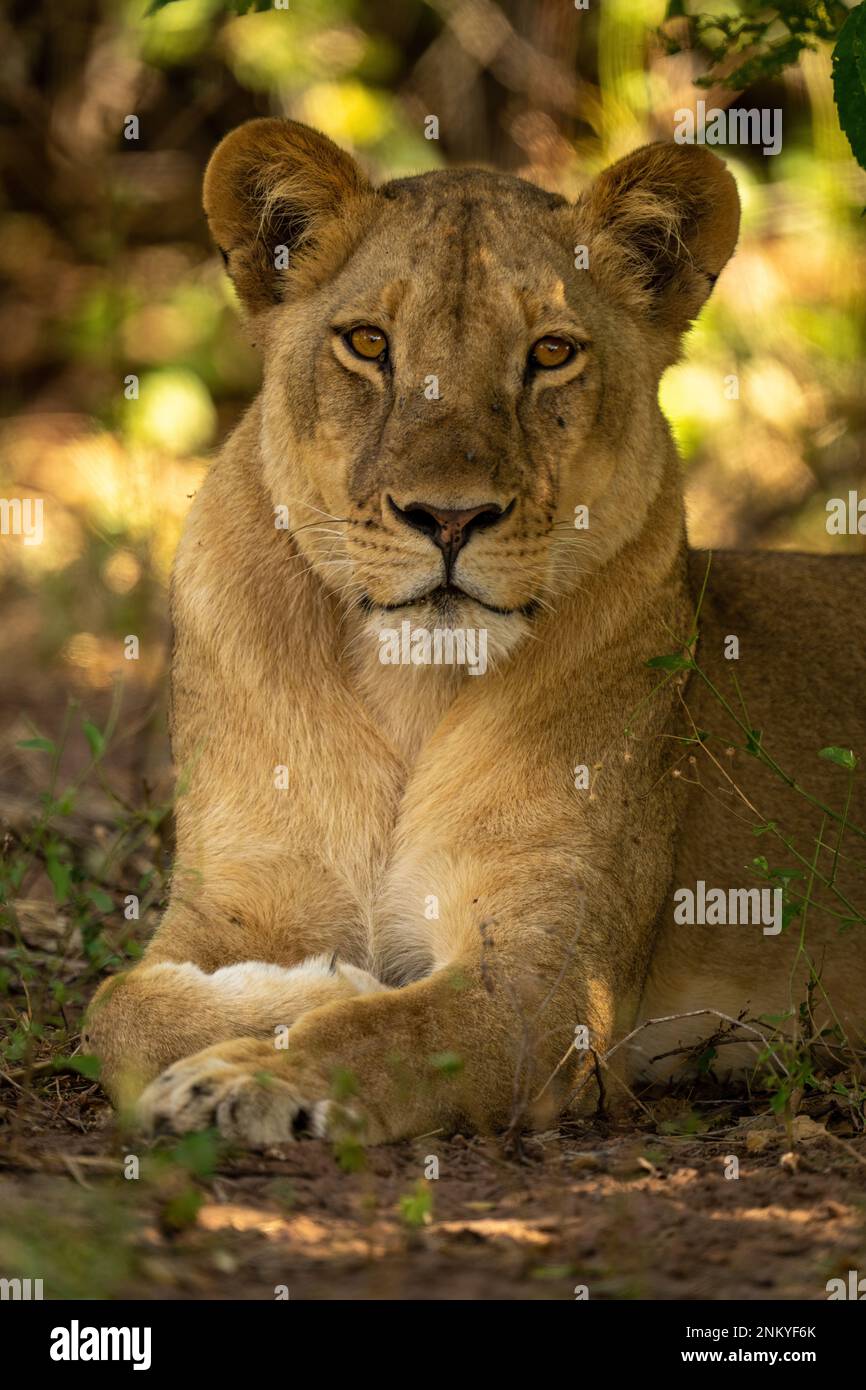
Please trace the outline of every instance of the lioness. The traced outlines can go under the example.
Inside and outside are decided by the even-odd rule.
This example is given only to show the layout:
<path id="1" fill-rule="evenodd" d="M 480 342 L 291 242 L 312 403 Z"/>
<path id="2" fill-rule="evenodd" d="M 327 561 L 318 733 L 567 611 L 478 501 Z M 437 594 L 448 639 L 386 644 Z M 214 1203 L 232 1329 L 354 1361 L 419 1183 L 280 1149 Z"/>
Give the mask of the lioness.
<path id="1" fill-rule="evenodd" d="M 83 1040 L 102 1060 L 102 1081 L 148 1128 L 180 1132 L 214 1125 L 251 1147 L 354 1125 L 371 1142 L 461 1126 L 488 1128 L 552 1115 L 589 1099 L 601 1075 L 612 1099 L 632 1074 L 666 1075 L 720 1022 L 702 1008 L 752 1021 L 811 1003 L 809 1027 L 860 1042 L 865 968 L 859 928 L 840 934 L 845 917 L 856 918 L 866 847 L 843 821 L 864 822 L 863 781 L 817 751 L 833 744 L 866 749 L 866 587 L 860 559 L 787 554 L 689 555 L 685 534 L 680 467 L 656 394 L 738 238 L 739 204 L 734 180 L 719 159 L 702 147 L 651 145 L 614 164 L 576 205 L 515 178 L 477 171 L 434 172 L 373 188 L 350 157 L 312 129 L 280 119 L 255 120 L 230 133 L 214 153 L 205 177 L 204 209 L 264 356 L 264 386 L 195 498 L 174 568 L 173 757 L 183 773 L 171 904 L 141 963 L 97 992 Z M 760 1024 L 729 1029 L 717 1062 L 726 1069 L 748 1065 L 762 1045 Z M 784 913 L 748 911 L 789 866 Z M 727 916 L 703 909 L 709 895 L 740 904 Z M 629 1036 L 643 1018 L 670 1019 Z"/>

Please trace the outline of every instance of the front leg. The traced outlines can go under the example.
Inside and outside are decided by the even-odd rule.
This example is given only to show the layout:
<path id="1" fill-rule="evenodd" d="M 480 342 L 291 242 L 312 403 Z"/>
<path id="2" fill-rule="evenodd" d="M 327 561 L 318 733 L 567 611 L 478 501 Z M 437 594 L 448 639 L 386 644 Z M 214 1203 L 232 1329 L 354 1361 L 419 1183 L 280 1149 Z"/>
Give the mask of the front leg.
<path id="1" fill-rule="evenodd" d="M 289 1030 L 306 1011 L 355 994 L 385 988 L 367 972 L 324 955 L 308 958 L 291 969 L 253 959 L 207 973 L 190 961 L 145 960 L 138 968 L 104 982 L 91 1004 L 81 1033 L 84 1052 L 96 1054 L 100 1062 L 100 1081 L 121 1111 L 128 1111 L 144 1088 L 172 1062 L 242 1035 L 284 1042 Z"/>
<path id="2" fill-rule="evenodd" d="M 542 720 L 548 743 L 537 734 L 539 710 L 506 707 L 497 721 L 472 687 L 468 704 L 430 744 L 403 799 L 392 867 L 376 906 L 375 946 L 379 977 L 398 988 L 315 1007 L 293 1024 L 283 1053 L 266 1041 L 239 1037 L 179 1062 L 147 1088 L 141 1111 L 148 1126 L 182 1131 L 216 1123 L 228 1137 L 255 1146 L 291 1138 L 293 1130 L 334 1128 L 342 1115 L 371 1142 L 463 1127 L 479 1130 L 550 1120 L 592 1061 L 588 1050 L 575 1050 L 557 1071 L 579 1027 L 586 1030 L 588 1044 L 601 1053 L 633 1026 L 646 977 L 657 918 L 670 882 L 676 825 L 664 772 L 667 745 L 656 737 L 635 745 L 623 738 L 619 710 L 634 708 L 645 690 L 627 682 L 603 698 L 559 679 L 555 687 L 596 714 L 598 724 L 580 740 L 587 766 L 605 765 L 592 796 L 572 788 L 555 718 Z M 509 729 L 509 758 L 501 758 L 502 727 Z M 472 795 L 465 791 L 466 768 L 472 768 Z M 668 718 L 658 696 L 654 718 Z"/>
<path id="3" fill-rule="evenodd" d="M 305 1131 L 320 1135 L 347 1126 L 368 1142 L 396 1139 L 439 1129 L 491 1130 L 511 1123 L 549 1120 L 591 1055 L 579 1050 L 546 1086 L 581 1024 L 587 1026 L 592 1047 L 606 1049 L 616 1032 L 632 1023 L 646 966 L 630 932 L 630 949 L 618 952 L 624 934 L 621 922 L 602 920 L 575 889 L 572 874 L 553 875 L 548 857 L 546 883 L 536 872 L 511 885 L 507 906 L 500 889 L 498 914 L 481 916 L 475 894 L 464 903 L 460 951 L 427 978 L 394 990 L 334 1003 L 310 1011 L 290 1031 L 287 1050 L 278 1053 L 269 1042 L 247 1038 L 211 1047 L 173 1066 L 149 1087 L 142 1098 L 140 1114 L 148 1129 L 182 1131 L 216 1125 L 226 1137 L 257 1148 L 285 1140 Z M 533 1104 L 543 1094 L 542 1112 Z"/>
<path id="4" fill-rule="evenodd" d="M 371 1143 L 422 1133 L 431 1127 L 487 1129 L 509 1121 L 520 1061 L 519 1021 L 492 1003 L 478 972 L 455 965 L 407 988 L 315 1009 L 291 1030 L 288 1050 L 278 1054 L 270 1042 L 246 1038 L 208 1048 L 170 1067 L 144 1092 L 138 1111 L 146 1129 L 179 1132 L 216 1125 L 225 1137 L 253 1147 L 263 1147 L 308 1133 L 318 1136 L 349 1129 Z"/>

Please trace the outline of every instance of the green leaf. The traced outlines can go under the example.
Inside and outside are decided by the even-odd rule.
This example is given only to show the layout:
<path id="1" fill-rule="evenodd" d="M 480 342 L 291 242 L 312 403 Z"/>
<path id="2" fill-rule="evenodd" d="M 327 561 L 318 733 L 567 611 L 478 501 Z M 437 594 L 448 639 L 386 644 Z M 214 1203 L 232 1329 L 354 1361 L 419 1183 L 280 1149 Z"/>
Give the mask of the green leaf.
<path id="1" fill-rule="evenodd" d="M 195 1188 L 191 1186 L 172 1197 L 165 1205 L 161 1214 L 162 1224 L 169 1231 L 181 1232 L 195 1225 L 199 1211 L 204 1201 L 204 1195 Z"/>
<path id="2" fill-rule="evenodd" d="M 85 720 L 83 723 L 83 729 L 92 753 L 93 759 L 98 759 L 102 757 L 105 749 L 105 742 L 104 735 L 92 722 Z"/>
<path id="3" fill-rule="evenodd" d="M 553 1281 L 571 1277 L 572 1274 L 577 1272 L 576 1267 L 568 1264 L 539 1266 L 529 1271 L 529 1278 L 541 1281 Z"/>
<path id="4" fill-rule="evenodd" d="M 55 1064 L 60 1068 L 67 1068 L 77 1072 L 89 1080 L 98 1080 L 101 1069 L 101 1061 L 96 1055 L 80 1054 L 73 1057 L 59 1058 Z"/>
<path id="5" fill-rule="evenodd" d="M 52 809 L 52 813 L 62 817 L 69 816 L 74 809 L 76 798 L 76 790 L 73 786 L 66 789 L 62 795 L 55 803 Z"/>
<path id="6" fill-rule="evenodd" d="M 686 1110 L 668 1120 L 662 1121 L 658 1126 L 659 1132 L 674 1135 L 694 1135 L 702 1132 L 709 1127 L 709 1120 L 701 1118 L 694 1110 Z"/>
<path id="7" fill-rule="evenodd" d="M 443 1052 L 431 1056 L 429 1060 L 432 1067 L 446 1075 L 454 1075 L 463 1070 L 463 1061 L 460 1056 L 452 1052 Z"/>
<path id="8" fill-rule="evenodd" d="M 789 1087 L 786 1086 L 779 1089 L 770 1099 L 770 1109 L 777 1114 L 783 1111 L 789 1099 L 791 1091 Z"/>
<path id="9" fill-rule="evenodd" d="M 100 912 L 107 913 L 114 911 L 114 904 L 112 898 L 102 889 L 98 887 L 92 886 L 87 889 L 87 896 Z"/>
<path id="10" fill-rule="evenodd" d="M 366 1168 L 367 1162 L 366 1150 L 355 1135 L 344 1135 L 334 1144 L 334 1153 L 336 1160 L 342 1171 L 349 1173 L 361 1172 Z"/>
<path id="11" fill-rule="evenodd" d="M 3 1052 L 8 1061 L 17 1062 L 23 1058 L 27 1048 L 27 1035 L 21 1030 L 15 1030 L 9 1039 L 2 1043 Z"/>
<path id="12" fill-rule="evenodd" d="M 751 755 L 756 757 L 760 754 L 762 735 L 762 731 L 757 729 L 749 729 L 745 751 Z"/>
<path id="13" fill-rule="evenodd" d="M 46 861 L 46 871 L 54 889 L 55 901 L 57 905 L 62 905 L 68 900 L 71 889 L 71 871 L 70 866 L 53 855 L 49 855 Z"/>
<path id="14" fill-rule="evenodd" d="M 113 959 L 111 950 L 102 936 L 98 932 L 90 939 L 85 941 L 84 950 L 87 957 L 99 970 L 104 969 L 110 961 L 121 964 L 115 956 Z"/>
<path id="15" fill-rule="evenodd" d="M 866 4 L 860 4 L 851 11 L 840 32 L 833 53 L 833 87 L 841 127 L 847 137 L 855 158 L 862 168 L 866 168 Z"/>
<path id="16" fill-rule="evenodd" d="M 11 888 L 13 894 L 19 889 L 22 882 L 28 866 L 26 859 L 22 856 L 10 865 L 6 874 L 6 884 L 0 897 L 0 901 L 6 901 L 7 898 L 6 887 Z"/>
<path id="17" fill-rule="evenodd" d="M 409 1228 L 418 1228 L 432 1221 L 432 1211 L 433 1203 L 432 1188 L 420 1180 L 413 1193 L 403 1195 L 399 1201 L 399 1209 L 402 1220 Z"/>
<path id="18" fill-rule="evenodd" d="M 205 1130 L 191 1132 L 184 1136 L 173 1150 L 171 1156 L 172 1160 L 200 1178 L 211 1177 L 216 1170 L 219 1156 L 219 1134 L 216 1129 L 210 1128 Z"/>
<path id="19" fill-rule="evenodd" d="M 730 74 L 727 80 L 733 88 L 746 88 L 777 76 L 786 68 L 796 63 L 803 51 L 813 47 L 804 37 L 792 36 L 768 43 L 764 51 L 738 65 Z M 717 62 L 725 55 L 720 54 Z"/>
<path id="20" fill-rule="evenodd" d="M 858 759 L 852 750 L 830 745 L 820 750 L 818 756 L 850 771 L 856 768 Z M 864 94 L 864 102 L 866 102 L 866 94 Z"/>
<path id="21" fill-rule="evenodd" d="M 32 749 L 46 752 L 53 756 L 56 756 L 57 750 L 56 745 L 50 740 L 45 738 L 37 737 L 30 739 L 24 740 L 17 742 L 16 746 L 21 748 Z"/>
<path id="22" fill-rule="evenodd" d="M 342 1068 L 336 1068 L 332 1075 L 332 1095 L 336 1101 L 341 1102 L 356 1094 L 358 1090 L 358 1083 L 356 1077 L 350 1070 Z"/>
<path id="23" fill-rule="evenodd" d="M 778 879 L 786 889 L 791 881 L 804 878 L 804 871 L 792 869 L 784 868 L 782 869 L 773 869 L 769 871 L 771 877 Z"/>
<path id="24" fill-rule="evenodd" d="M 695 669 L 695 664 L 693 660 L 685 658 L 679 654 L 672 654 L 653 657 L 646 661 L 645 665 L 653 669 L 674 670 Z"/>

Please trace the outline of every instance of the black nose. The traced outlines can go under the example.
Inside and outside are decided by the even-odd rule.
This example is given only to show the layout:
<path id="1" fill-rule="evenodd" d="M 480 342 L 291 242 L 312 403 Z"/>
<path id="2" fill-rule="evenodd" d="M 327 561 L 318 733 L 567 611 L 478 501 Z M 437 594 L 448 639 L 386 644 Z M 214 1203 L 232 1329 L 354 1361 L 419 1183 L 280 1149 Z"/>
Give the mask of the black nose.
<path id="1" fill-rule="evenodd" d="M 488 503 L 474 508 L 461 510 L 447 509 L 423 502 L 413 502 L 401 509 L 389 496 L 388 501 L 394 515 L 411 527 L 428 535 L 442 551 L 446 561 L 446 567 L 449 571 L 457 555 L 475 531 L 491 527 L 512 510 L 513 502 L 506 509 L 495 503 Z"/>

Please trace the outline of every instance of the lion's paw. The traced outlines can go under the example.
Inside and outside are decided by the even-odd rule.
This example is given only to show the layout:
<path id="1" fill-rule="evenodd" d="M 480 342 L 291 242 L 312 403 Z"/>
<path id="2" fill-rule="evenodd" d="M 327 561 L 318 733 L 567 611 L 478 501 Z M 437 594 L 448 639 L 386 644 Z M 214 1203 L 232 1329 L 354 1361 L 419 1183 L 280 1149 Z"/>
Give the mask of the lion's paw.
<path id="1" fill-rule="evenodd" d="M 269 1073 L 218 1057 L 197 1055 L 174 1064 L 149 1085 L 138 1101 L 138 1118 L 145 1132 L 154 1135 L 169 1133 L 179 1134 L 215 1127 L 223 1137 L 257 1150 L 305 1136 L 324 1137 L 328 1131 L 332 1100 L 302 1096 L 294 1086 Z"/>

